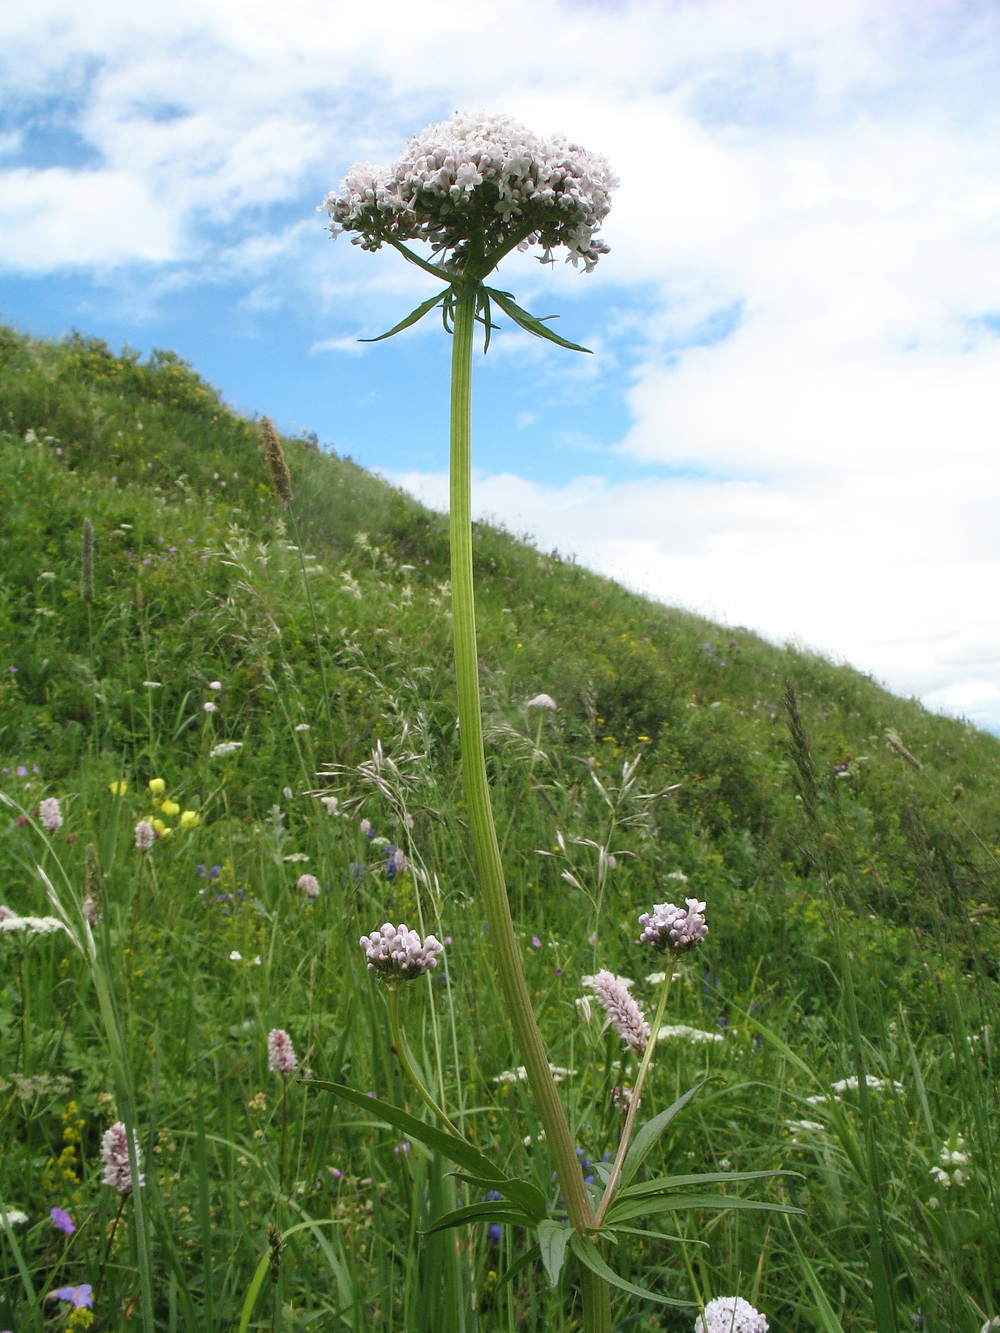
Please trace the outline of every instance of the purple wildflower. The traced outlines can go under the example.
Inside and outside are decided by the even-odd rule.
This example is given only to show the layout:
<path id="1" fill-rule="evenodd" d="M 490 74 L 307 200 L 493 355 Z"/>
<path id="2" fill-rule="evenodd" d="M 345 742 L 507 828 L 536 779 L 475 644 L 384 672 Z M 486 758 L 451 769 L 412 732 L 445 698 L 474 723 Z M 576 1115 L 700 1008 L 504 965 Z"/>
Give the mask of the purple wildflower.
<path id="1" fill-rule="evenodd" d="M 55 1289 L 48 1293 L 49 1297 L 70 1302 L 74 1309 L 84 1307 L 93 1308 L 94 1302 L 91 1284 L 82 1284 L 78 1286 L 67 1286 Z"/>
<path id="2" fill-rule="evenodd" d="M 135 836 L 135 847 L 143 853 L 148 852 L 155 840 L 156 835 L 152 824 L 145 820 L 139 820 L 135 826 L 134 832 Z"/>
<path id="3" fill-rule="evenodd" d="M 53 1225 L 58 1229 L 68 1235 L 72 1235 L 76 1229 L 75 1225 L 69 1213 L 61 1208 L 53 1207 L 50 1211 L 50 1215 Z"/>

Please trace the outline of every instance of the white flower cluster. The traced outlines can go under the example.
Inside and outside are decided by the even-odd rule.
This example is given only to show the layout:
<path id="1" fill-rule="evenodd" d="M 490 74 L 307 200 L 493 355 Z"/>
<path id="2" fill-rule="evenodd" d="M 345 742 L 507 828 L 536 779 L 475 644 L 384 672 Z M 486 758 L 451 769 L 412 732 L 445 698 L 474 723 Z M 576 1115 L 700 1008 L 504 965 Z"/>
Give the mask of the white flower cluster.
<path id="1" fill-rule="evenodd" d="M 431 934 L 422 941 L 416 931 L 409 929 L 403 924 L 397 926 L 387 923 L 369 936 L 361 936 L 360 944 L 365 950 L 368 959 L 367 968 L 383 979 L 409 979 L 421 975 L 437 965 L 437 955 L 442 954 L 444 946 Z"/>
<path id="2" fill-rule="evenodd" d="M 543 247 L 542 262 L 551 261 L 553 248 L 565 245 L 574 264 L 582 260 L 588 273 L 608 247 L 593 237 L 610 208 L 609 194 L 619 185 L 606 160 L 560 137 L 543 140 L 506 116 L 493 116 L 456 114 L 451 120 L 432 125 L 411 139 L 399 160 L 386 167 L 358 163 L 350 169 L 340 193 L 330 191 L 324 202 L 333 236 L 344 230 L 357 233 L 351 240 L 366 250 L 378 250 L 385 240 L 428 242 L 450 262 L 463 265 L 470 237 L 481 237 L 486 257 L 506 251 L 516 242 L 522 250 L 533 244 Z"/>
<path id="3" fill-rule="evenodd" d="M 768 1320 L 745 1300 L 739 1297 L 720 1297 L 709 1302 L 696 1320 L 693 1333 L 768 1333 Z"/>
<path id="4" fill-rule="evenodd" d="M 657 1040 L 682 1039 L 692 1044 L 721 1043 L 724 1039 L 724 1035 L 721 1031 L 717 1032 L 701 1030 L 684 1024 L 663 1025 L 658 1031 Z"/>
<path id="5" fill-rule="evenodd" d="M 5 912 L 0 918 L 0 932 L 5 934 L 22 931 L 31 935 L 46 935 L 67 929 L 60 919 L 50 917 L 21 916 L 11 913 Z"/>
<path id="6" fill-rule="evenodd" d="M 904 1091 L 903 1084 L 897 1081 L 885 1080 L 873 1075 L 865 1075 L 867 1089 L 875 1091 L 882 1091 L 892 1088 L 898 1091 Z M 857 1091 L 859 1087 L 859 1080 L 857 1075 L 852 1075 L 831 1084 L 834 1093 L 842 1093 L 846 1091 Z"/>
<path id="7" fill-rule="evenodd" d="M 516 1070 L 505 1070 L 493 1078 L 493 1083 L 510 1083 L 527 1080 L 527 1072 L 525 1066 L 518 1066 Z M 559 1083 L 567 1078 L 577 1074 L 578 1070 L 557 1066 L 549 1063 L 549 1069 L 555 1083 Z"/>
<path id="8" fill-rule="evenodd" d="M 708 930 L 703 914 L 706 904 L 693 898 L 687 898 L 685 909 L 669 903 L 655 905 L 652 913 L 642 913 L 638 919 L 643 929 L 639 939 L 640 944 L 648 943 L 660 953 L 669 950 L 679 953 L 692 948 L 701 942 L 707 934 Z"/>
<path id="9" fill-rule="evenodd" d="M 965 1140 L 959 1134 L 954 1141 L 954 1147 L 945 1146 L 941 1149 L 940 1156 L 941 1165 L 936 1165 L 930 1168 L 930 1174 L 937 1184 L 946 1189 L 964 1185 L 968 1179 L 968 1173 L 960 1168 L 968 1165 L 968 1155 L 964 1152 Z"/>

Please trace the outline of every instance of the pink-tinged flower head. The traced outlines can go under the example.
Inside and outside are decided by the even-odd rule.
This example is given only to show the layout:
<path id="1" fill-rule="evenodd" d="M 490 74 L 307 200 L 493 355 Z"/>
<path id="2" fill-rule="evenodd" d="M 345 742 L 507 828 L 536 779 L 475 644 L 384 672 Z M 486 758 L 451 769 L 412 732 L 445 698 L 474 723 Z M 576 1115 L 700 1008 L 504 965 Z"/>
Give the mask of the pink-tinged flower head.
<path id="1" fill-rule="evenodd" d="M 703 913 L 706 903 L 689 897 L 684 908 L 680 908 L 671 903 L 655 905 L 652 914 L 644 913 L 639 916 L 639 923 L 643 928 L 638 942 L 650 944 L 657 952 L 684 952 L 694 947 L 704 939 L 708 930 Z"/>
<path id="2" fill-rule="evenodd" d="M 294 1071 L 297 1067 L 298 1061 L 290 1038 L 287 1032 L 281 1029 L 274 1029 L 269 1032 L 268 1039 L 268 1062 L 270 1070 L 286 1076 Z"/>
<path id="3" fill-rule="evenodd" d="M 125 1197 L 134 1190 L 129 1156 L 126 1126 L 121 1122 L 116 1122 L 103 1134 L 101 1148 L 101 1159 L 104 1166 L 103 1183 Z M 134 1143 L 136 1165 L 140 1166 L 140 1152 L 138 1143 Z M 144 1177 L 140 1172 L 137 1182 L 141 1188 L 144 1184 Z"/>
<path id="4" fill-rule="evenodd" d="M 557 706 L 552 697 L 544 693 L 540 693 L 527 702 L 526 707 L 531 708 L 543 708 L 551 710 L 556 710 Z"/>
<path id="5" fill-rule="evenodd" d="M 694 1333 L 768 1333 L 769 1326 L 767 1319 L 745 1300 L 739 1297 L 719 1297 L 709 1302 L 695 1321 Z"/>
<path id="6" fill-rule="evenodd" d="M 627 982 L 606 969 L 595 975 L 582 978 L 584 986 L 593 991 L 608 1016 L 607 1025 L 612 1025 L 626 1043 L 633 1054 L 640 1055 L 644 1052 L 650 1035 L 650 1028 L 639 1006 L 629 992 Z"/>
<path id="7" fill-rule="evenodd" d="M 320 885 L 316 877 L 310 874 L 302 874 L 297 881 L 297 887 L 310 901 L 314 901 L 320 895 Z"/>
<path id="8" fill-rule="evenodd" d="M 39 818 L 44 828 L 51 834 L 57 832 L 64 822 L 59 801 L 55 798 L 46 798 L 40 802 L 39 811 Z"/>
<path id="9" fill-rule="evenodd" d="M 403 923 L 397 926 L 387 923 L 369 936 L 361 936 L 360 945 L 366 952 L 368 969 L 384 980 L 410 979 L 423 974 L 437 965 L 437 955 L 442 954 L 444 946 L 433 935 L 429 935 L 422 941 L 416 931 L 409 929 Z"/>
<path id="10" fill-rule="evenodd" d="M 143 853 L 148 852 L 155 840 L 156 835 L 152 824 L 146 820 L 139 820 L 135 826 L 135 847 Z"/>
<path id="11" fill-rule="evenodd" d="M 610 209 L 610 193 L 619 185 L 606 160 L 559 136 L 544 140 L 508 117 L 461 114 L 426 129 L 411 139 L 399 159 L 386 167 L 357 163 L 348 173 L 340 193 L 330 192 L 325 201 L 334 237 L 343 230 L 356 233 L 352 240 L 366 250 L 377 250 L 389 236 L 400 242 L 415 240 L 430 243 L 446 262 L 463 261 L 463 248 L 474 235 L 485 252 L 505 253 L 513 247 L 540 246 L 542 262 L 550 261 L 555 248 L 565 245 L 574 264 L 582 260 L 588 272 L 608 247 L 594 236 Z"/>

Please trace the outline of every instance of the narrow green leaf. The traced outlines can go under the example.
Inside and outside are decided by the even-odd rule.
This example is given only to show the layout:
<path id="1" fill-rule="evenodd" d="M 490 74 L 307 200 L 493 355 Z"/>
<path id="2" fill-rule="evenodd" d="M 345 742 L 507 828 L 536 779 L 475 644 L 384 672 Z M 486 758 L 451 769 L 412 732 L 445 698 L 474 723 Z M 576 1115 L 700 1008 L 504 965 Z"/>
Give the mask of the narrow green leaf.
<path id="1" fill-rule="evenodd" d="M 247 1333 L 249 1322 L 261 1288 L 271 1263 L 271 1255 L 269 1250 L 263 1254 L 248 1288 L 242 1309 L 237 1333 Z"/>
<path id="2" fill-rule="evenodd" d="M 448 1212 L 420 1233 L 426 1235 L 470 1223 L 483 1221 L 522 1226 L 530 1226 L 531 1220 L 525 1216 L 523 1212 L 501 1201 L 483 1201 Z"/>
<path id="3" fill-rule="evenodd" d="M 487 1179 L 466 1174 L 462 1172 L 452 1172 L 453 1177 L 464 1183 L 484 1189 L 497 1191 L 521 1207 L 531 1220 L 535 1221 L 545 1217 L 547 1210 L 547 1198 L 538 1187 L 527 1181 L 505 1178 L 501 1183 L 494 1179 Z"/>
<path id="4" fill-rule="evenodd" d="M 663 1177 L 635 1184 L 617 1192 L 615 1196 L 616 1205 L 627 1198 L 638 1198 L 660 1193 L 669 1189 L 753 1180 L 779 1176 L 791 1176 L 802 1178 L 801 1173 L 793 1171 L 777 1170 L 764 1170 L 751 1172 L 722 1172 Z"/>
<path id="5" fill-rule="evenodd" d="M 385 333 L 373 338 L 359 339 L 360 342 L 372 343 L 386 339 L 418 322 L 441 302 L 451 289 L 447 287 L 444 291 L 422 303 L 398 324 Z"/>
<path id="6" fill-rule="evenodd" d="M 617 1274 L 605 1261 L 592 1241 L 573 1232 L 570 1236 L 569 1244 L 574 1254 L 583 1265 L 612 1285 L 631 1294 L 662 1304 L 684 1308 L 692 1308 L 693 1303 L 665 1297 L 628 1282 Z"/>
<path id="7" fill-rule="evenodd" d="M 609 1209 L 605 1219 L 607 1226 L 614 1227 L 617 1223 L 641 1216 L 653 1216 L 661 1213 L 694 1209 L 707 1209 L 741 1211 L 761 1211 L 804 1215 L 803 1210 L 786 1205 L 763 1202 L 739 1197 L 707 1194 L 666 1194 L 650 1198 L 628 1199 L 613 1203 Z"/>
<path id="8" fill-rule="evenodd" d="M 643 1125 L 636 1134 L 635 1138 L 624 1160 L 621 1175 L 621 1183 L 624 1187 L 632 1178 L 643 1161 L 671 1122 L 696 1094 L 710 1080 L 703 1080 L 665 1110 Z"/>
<path id="9" fill-rule="evenodd" d="M 500 1274 L 497 1280 L 497 1288 L 511 1281 L 523 1271 L 540 1258 L 540 1246 L 536 1243 L 529 1248 L 519 1259 Z"/>
<path id="10" fill-rule="evenodd" d="M 822 1323 L 823 1333 L 844 1333 L 841 1323 L 829 1301 L 817 1275 L 809 1260 L 800 1247 L 797 1237 L 790 1232 L 800 1265 L 810 1288 Z"/>
<path id="11" fill-rule="evenodd" d="M 566 1248 L 573 1233 L 571 1229 L 552 1219 L 545 1219 L 537 1224 L 538 1243 L 542 1261 L 552 1289 L 556 1288 L 565 1259 Z"/>
<path id="12" fill-rule="evenodd" d="M 565 348 L 590 354 L 590 350 L 561 337 L 548 329 L 542 321 L 517 305 L 510 294 L 487 288 L 483 289 L 514 322 L 533 335 L 550 341 Z"/>
<path id="13" fill-rule="evenodd" d="M 323 1080 L 299 1080 L 307 1087 L 329 1091 L 339 1098 L 354 1104 L 403 1131 L 408 1137 L 441 1154 L 470 1173 L 493 1183 L 493 1188 L 499 1188 L 508 1179 L 491 1160 L 467 1142 L 411 1115 L 402 1109 L 347 1086 Z"/>

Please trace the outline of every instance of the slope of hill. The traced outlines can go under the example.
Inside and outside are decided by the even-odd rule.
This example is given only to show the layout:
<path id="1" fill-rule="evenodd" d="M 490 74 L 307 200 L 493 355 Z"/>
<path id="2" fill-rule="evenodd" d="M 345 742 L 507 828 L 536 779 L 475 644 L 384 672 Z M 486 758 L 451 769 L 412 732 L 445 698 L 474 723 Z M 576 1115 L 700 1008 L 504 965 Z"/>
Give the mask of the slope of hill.
<path id="1" fill-rule="evenodd" d="M 233 414 L 187 364 L 168 353 L 118 355 L 86 337 L 46 344 L 0 330 L 0 753 L 3 791 L 19 806 L 0 826 L 1 899 L 22 915 L 46 910 L 34 862 L 100 894 L 123 971 L 117 979 L 137 1078 L 159 1098 L 148 1147 L 195 1161 L 217 1182 L 197 1199 L 177 1178 L 157 1189 L 160 1260 L 175 1292 L 157 1318 L 210 1329 L 235 1317 L 260 1250 L 264 1220 L 291 1217 L 285 1160 L 254 1172 L 251 1134 L 271 1135 L 286 1101 L 258 1125 L 244 1111 L 262 1084 L 261 1033 L 287 1026 L 319 1074 L 397 1090 L 390 1056 L 355 956 L 360 929 L 416 916 L 453 938 L 461 963 L 420 1041 L 454 1103 L 491 1109 L 479 1128 L 485 1145 L 498 1130 L 497 1074 L 516 1062 L 489 983 L 461 806 L 449 641 L 446 522 L 310 439 L 284 439 L 294 498 L 287 508 L 273 495 L 254 424 Z M 593 1066 L 571 1093 L 581 1135 L 598 1156 L 613 1125 L 606 1103 L 618 1056 L 611 1039 L 575 1032 L 578 976 L 601 966 L 634 975 L 634 914 L 684 889 L 709 902 L 712 936 L 699 965 L 687 968 L 676 1017 L 732 1036 L 695 1064 L 769 1087 L 768 1105 L 705 1112 L 674 1144 L 709 1160 L 771 1165 L 788 1157 L 823 1187 L 794 1194 L 810 1215 L 803 1242 L 846 1324 L 871 1315 L 867 1216 L 852 1207 L 853 1174 L 882 1164 L 891 1222 L 894 1300 L 930 1328 L 970 1328 L 989 1304 L 986 1248 L 997 1246 L 996 1117 L 989 1036 L 996 1012 L 1000 740 L 891 696 L 858 672 L 646 600 L 489 526 L 475 529 L 483 687 L 497 815 L 530 971 L 561 1063 Z M 366 1165 L 330 1181 L 328 1145 L 302 1102 L 294 1168 L 311 1216 L 356 1219 L 322 1278 L 331 1306 L 316 1293 L 314 1256 L 299 1246 L 274 1299 L 293 1327 L 408 1328 L 460 1327 L 446 1282 L 418 1311 L 411 1301 L 431 1282 L 404 1238 L 425 1207 L 426 1162 L 401 1181 L 391 1147 L 350 1118 L 337 1132 Z M 49 938 L 24 951 L 0 988 L 0 1046 L 8 1074 L 30 1079 L 57 1070 L 74 1084 L 74 1112 L 54 1093 L 4 1108 L 12 1150 L 0 1171 L 0 1200 L 23 1207 L 41 1161 L 52 1161 L 38 1204 L 101 1208 L 82 1168 L 59 1184 L 59 1143 L 94 1161 L 106 1075 L 87 1047 L 86 983 L 70 950 Z M 903 1088 L 875 1158 L 853 1160 L 848 1140 L 788 1139 L 811 1069 L 829 1082 L 853 1069 L 841 945 L 855 967 L 860 1029 L 877 1076 Z M 771 1237 L 765 1290 L 786 1328 L 814 1328 L 812 1287 L 797 1278 L 788 1238 Z M 975 1140 L 984 1165 L 952 1218 L 929 1201 L 928 1172 L 957 1135 Z M 507 1327 L 506 1299 L 542 1318 L 542 1289 L 491 1295 L 487 1241 L 456 1283 L 479 1294 L 481 1327 Z M 704 1280 L 730 1287 L 757 1268 L 762 1238 L 726 1223 L 720 1255 L 700 1262 Z M 65 823 L 45 842 L 24 818 L 58 797 Z M 148 859 L 135 857 L 131 827 L 148 815 L 165 833 Z M 368 1176 L 390 1200 L 373 1234 L 362 1216 Z M 663 1057 L 662 1092 L 689 1082 L 691 1055 Z M 113 1297 L 122 1309 L 134 1285 L 125 1253 L 117 1251 Z M 43 1282 L 56 1263 L 43 1238 L 25 1250 Z M 13 1266 L 0 1289 L 0 1325 L 19 1307 Z M 683 1296 L 689 1278 L 675 1254 L 657 1271 Z M 198 1097 L 200 1138 L 183 1139 L 192 1095 Z M 316 901 L 294 887 L 304 866 L 318 878 Z M 642 1327 L 686 1328 L 668 1315 L 651 1315 Z M 84 551 L 85 523 L 93 527 L 93 584 Z M 526 705 L 541 692 L 557 701 L 556 711 Z M 394 848 L 404 848 L 411 869 L 396 873 Z M 364 815 L 389 842 L 358 831 Z M 947 1065 L 958 1040 L 973 1054 Z"/>

